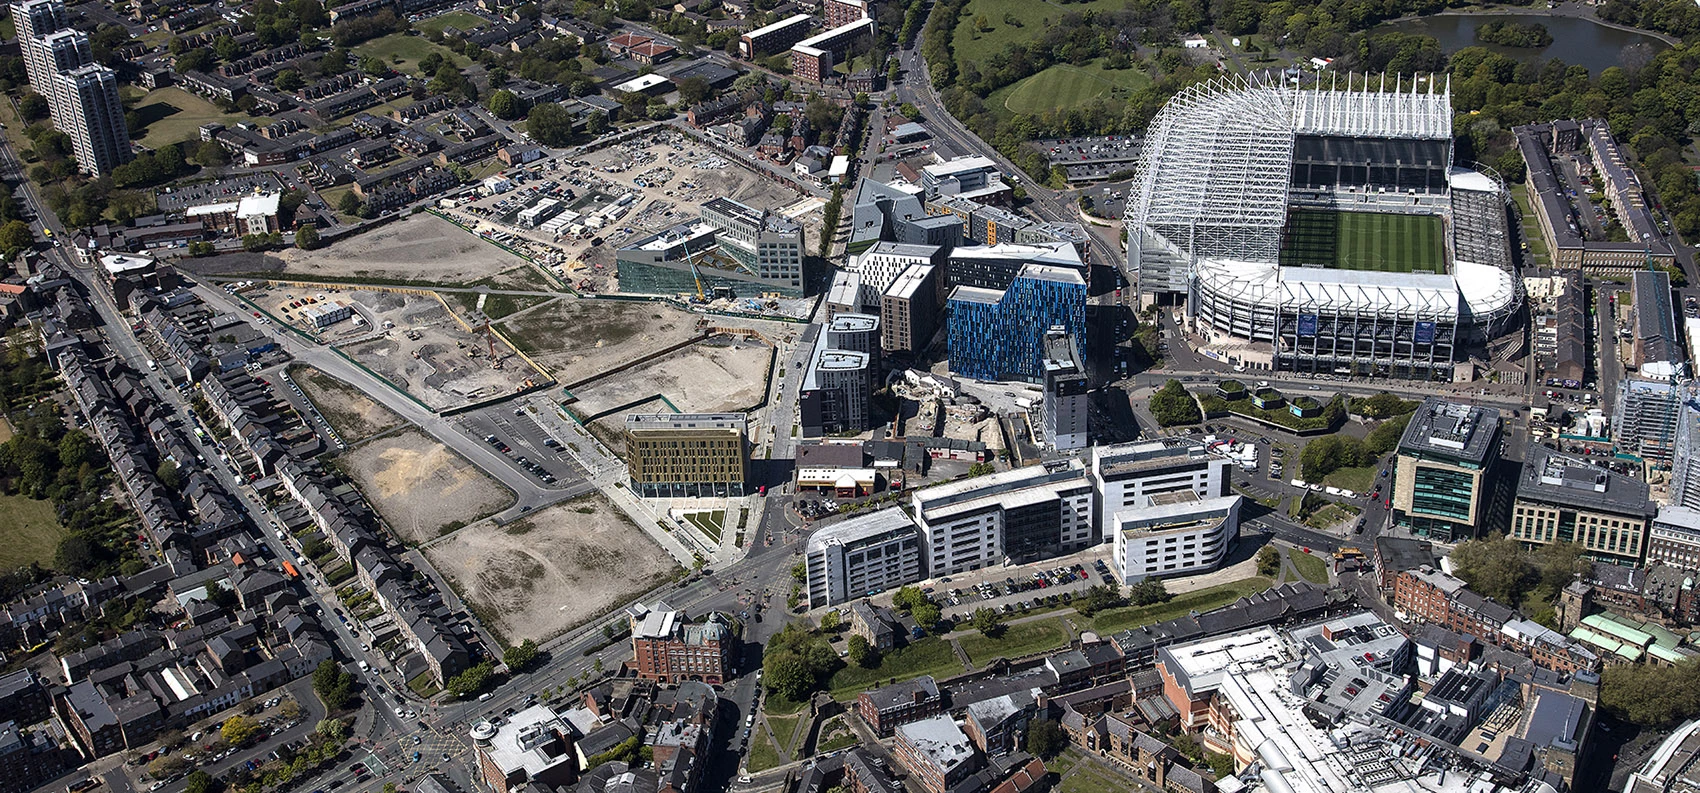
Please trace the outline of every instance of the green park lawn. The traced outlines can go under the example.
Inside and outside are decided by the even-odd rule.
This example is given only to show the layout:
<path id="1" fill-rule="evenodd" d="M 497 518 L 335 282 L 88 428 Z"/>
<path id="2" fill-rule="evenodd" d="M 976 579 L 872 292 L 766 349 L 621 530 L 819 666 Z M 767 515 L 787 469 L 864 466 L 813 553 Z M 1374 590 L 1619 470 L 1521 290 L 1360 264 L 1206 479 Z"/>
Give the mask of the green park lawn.
<path id="1" fill-rule="evenodd" d="M 844 702 L 853 699 L 863 691 L 877 684 L 893 680 L 905 680 L 924 675 L 942 678 L 959 674 L 965 670 L 948 642 L 940 638 L 929 636 L 882 654 L 879 666 L 872 668 L 864 668 L 848 663 L 833 674 L 828 683 L 828 688 L 834 698 Z"/>
<path id="2" fill-rule="evenodd" d="M 1323 481 L 1325 485 L 1353 491 L 1361 494 L 1366 493 L 1373 487 L 1375 478 L 1381 466 L 1377 465 L 1341 468 L 1326 475 Z"/>
<path id="3" fill-rule="evenodd" d="M 1058 775 L 1059 779 L 1050 789 L 1055 793 L 1120 793 L 1124 791 L 1138 789 L 1131 780 L 1084 756 L 1078 748 L 1070 747 L 1055 759 L 1046 763 L 1048 769 Z"/>
<path id="4" fill-rule="evenodd" d="M 1145 71 L 1135 68 L 1112 70 L 1104 68 L 1100 60 L 1083 66 L 1056 64 L 1011 86 L 1003 96 L 1003 107 L 1015 113 L 1037 114 L 1054 110 L 1065 110 L 1087 104 L 1101 97 L 1111 98 L 1118 90 L 1125 94 L 1139 90 L 1150 84 L 1151 79 Z"/>
<path id="5" fill-rule="evenodd" d="M 753 774 L 776 767 L 781 764 L 781 759 L 777 751 L 768 737 L 766 731 L 752 731 L 750 748 L 746 761 L 746 769 Z"/>
<path id="6" fill-rule="evenodd" d="M 1071 635 L 1060 617 L 1004 626 L 1004 631 L 997 639 L 989 638 L 977 632 L 958 639 L 959 644 L 976 666 L 980 666 L 994 658 L 1014 659 L 1066 645 Z"/>
<path id="7" fill-rule="evenodd" d="M 458 67 L 464 67 L 468 60 L 463 56 L 455 54 L 445 47 L 433 43 L 421 36 L 410 36 L 403 33 L 396 33 L 369 41 L 353 49 L 359 55 L 371 55 L 379 58 L 399 71 L 409 75 L 418 74 L 418 65 L 430 52 L 435 52 L 447 59 L 451 59 Z"/>
<path id="8" fill-rule="evenodd" d="M 1091 620 L 1093 629 L 1102 634 L 1109 634 L 1141 626 L 1164 622 L 1195 610 L 1202 613 L 1226 606 L 1241 597 L 1263 591 L 1273 584 L 1268 578 L 1255 576 L 1196 591 L 1177 595 L 1167 602 L 1148 606 L 1131 606 L 1098 612 Z"/>
<path id="9" fill-rule="evenodd" d="M 1288 557 L 1303 579 L 1311 583 L 1325 586 L 1329 581 L 1328 562 L 1315 554 L 1307 554 L 1297 549 L 1288 549 Z"/>
<path id="10" fill-rule="evenodd" d="M 7 538 L 0 550 L 0 570 L 9 570 L 27 565 L 32 562 L 51 567 L 59 541 L 68 533 L 57 519 L 52 501 L 31 499 L 20 495 L 0 496 L 0 536 Z"/>
<path id="11" fill-rule="evenodd" d="M 1080 13 L 1090 10 L 1121 9 L 1127 0 L 1090 0 L 1062 5 L 1021 0 L 970 0 L 955 30 L 952 43 L 956 63 L 982 62 L 993 53 L 1005 51 L 1009 44 L 1034 40 L 1045 27 L 1048 20 L 1058 19 L 1065 13 Z M 986 30 L 979 29 L 976 23 L 983 17 L 986 23 Z M 1007 17 L 1014 20 L 1014 24 L 1005 21 Z"/>
<path id="12" fill-rule="evenodd" d="M 157 148 L 170 144 L 199 140 L 199 127 L 210 122 L 218 122 L 230 125 L 243 121 L 251 120 L 258 124 L 271 123 L 269 118 L 254 118 L 241 114 L 227 114 L 207 100 L 176 87 L 166 87 L 149 92 L 138 101 L 133 112 L 143 120 L 146 132 L 141 141 L 148 148 Z"/>
<path id="13" fill-rule="evenodd" d="M 487 22 L 481 18 L 468 12 L 460 11 L 452 11 L 416 23 L 414 27 L 422 31 L 440 33 L 447 27 L 454 27 L 464 32 L 468 32 L 487 26 Z"/>

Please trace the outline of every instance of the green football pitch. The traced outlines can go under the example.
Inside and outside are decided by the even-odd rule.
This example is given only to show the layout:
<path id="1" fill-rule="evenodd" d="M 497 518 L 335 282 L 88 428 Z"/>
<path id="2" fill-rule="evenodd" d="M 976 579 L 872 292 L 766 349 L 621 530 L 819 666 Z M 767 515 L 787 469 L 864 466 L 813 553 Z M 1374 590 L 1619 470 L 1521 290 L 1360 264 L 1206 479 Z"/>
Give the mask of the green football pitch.
<path id="1" fill-rule="evenodd" d="M 1428 271 L 1438 273 L 1445 271 L 1442 223 L 1437 216 L 1354 212 L 1295 210 L 1288 216 L 1280 258 L 1282 266 L 1322 266 L 1327 268 L 1392 272 Z"/>

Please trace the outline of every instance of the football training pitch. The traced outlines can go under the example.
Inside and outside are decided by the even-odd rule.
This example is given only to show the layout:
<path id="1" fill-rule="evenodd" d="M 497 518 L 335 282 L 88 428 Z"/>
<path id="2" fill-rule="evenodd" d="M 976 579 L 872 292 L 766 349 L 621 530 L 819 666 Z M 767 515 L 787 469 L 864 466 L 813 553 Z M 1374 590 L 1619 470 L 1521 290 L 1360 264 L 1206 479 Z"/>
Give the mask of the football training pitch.
<path id="1" fill-rule="evenodd" d="M 1296 210 L 1289 215 L 1280 257 L 1282 266 L 1322 266 L 1327 268 L 1392 272 L 1444 272 L 1444 246 L 1441 218 L 1434 216 L 1375 213 Z"/>

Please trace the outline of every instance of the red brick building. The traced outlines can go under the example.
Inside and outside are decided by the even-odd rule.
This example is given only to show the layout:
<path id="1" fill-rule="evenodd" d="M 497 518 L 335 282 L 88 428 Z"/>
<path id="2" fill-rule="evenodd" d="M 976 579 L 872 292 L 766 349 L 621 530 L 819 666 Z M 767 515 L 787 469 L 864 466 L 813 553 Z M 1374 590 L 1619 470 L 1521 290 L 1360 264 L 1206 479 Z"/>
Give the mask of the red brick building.
<path id="1" fill-rule="evenodd" d="M 702 624 L 689 624 L 684 613 L 667 609 L 664 603 L 652 609 L 642 608 L 631 617 L 635 672 L 640 679 L 676 684 L 685 681 L 698 681 L 714 685 L 722 684 L 730 675 L 734 639 L 728 626 L 712 616 Z"/>

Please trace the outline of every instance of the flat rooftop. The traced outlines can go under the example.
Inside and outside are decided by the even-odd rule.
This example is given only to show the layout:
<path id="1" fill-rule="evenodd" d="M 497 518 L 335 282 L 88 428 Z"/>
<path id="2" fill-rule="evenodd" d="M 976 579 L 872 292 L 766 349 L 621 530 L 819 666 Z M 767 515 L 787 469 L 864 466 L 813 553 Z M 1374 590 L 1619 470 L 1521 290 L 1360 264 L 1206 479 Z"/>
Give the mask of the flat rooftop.
<path id="1" fill-rule="evenodd" d="M 1413 415 L 1399 444 L 1399 452 L 1448 458 L 1481 466 L 1495 451 L 1494 444 L 1498 435 L 1499 418 L 1498 411 L 1431 398 L 1423 403 Z"/>
<path id="2" fill-rule="evenodd" d="M 625 424 L 626 428 L 633 431 L 652 430 L 709 429 L 736 430 L 741 434 L 746 427 L 747 417 L 741 413 L 717 413 L 713 414 L 627 414 Z"/>
<path id="3" fill-rule="evenodd" d="M 1551 504 L 1646 519 L 1653 516 L 1653 506 L 1649 499 L 1649 486 L 1645 481 L 1597 467 L 1582 457 L 1558 452 L 1536 443 L 1531 442 L 1517 487 L 1517 499 Z"/>

